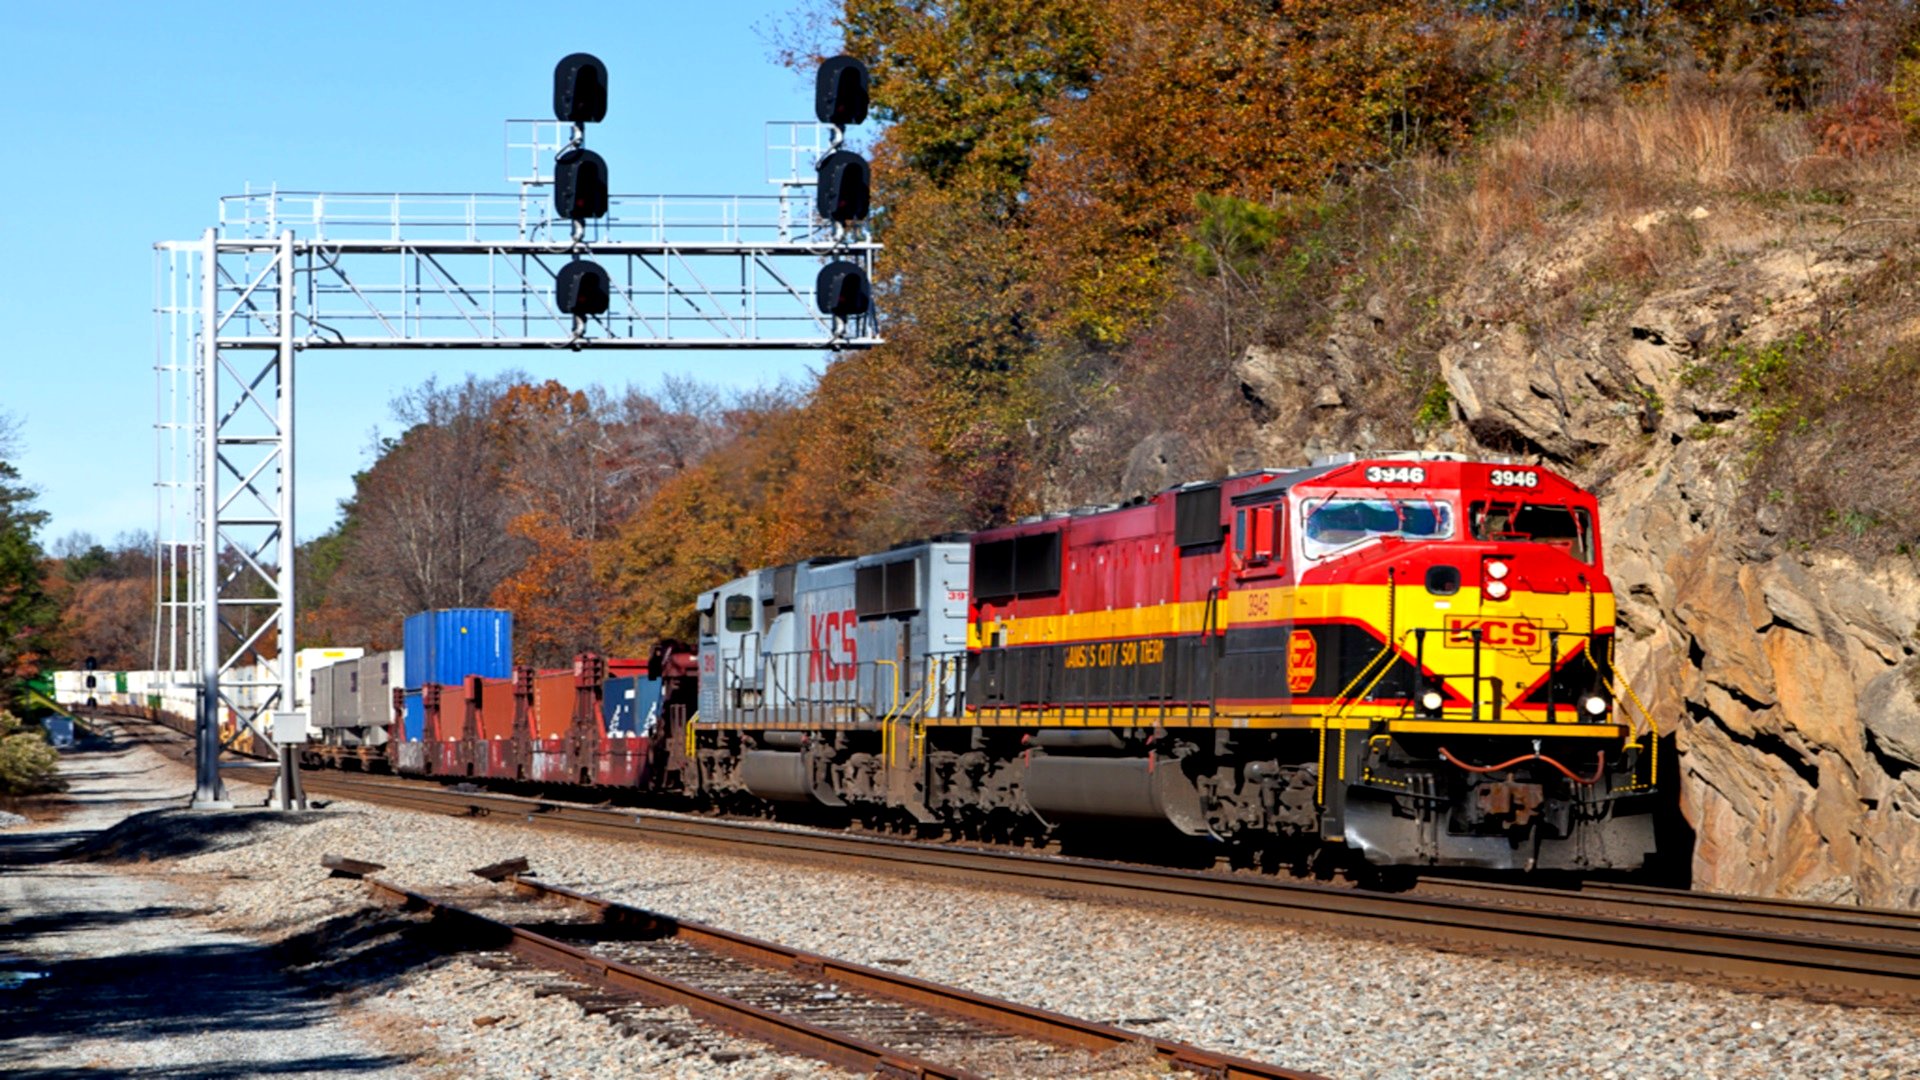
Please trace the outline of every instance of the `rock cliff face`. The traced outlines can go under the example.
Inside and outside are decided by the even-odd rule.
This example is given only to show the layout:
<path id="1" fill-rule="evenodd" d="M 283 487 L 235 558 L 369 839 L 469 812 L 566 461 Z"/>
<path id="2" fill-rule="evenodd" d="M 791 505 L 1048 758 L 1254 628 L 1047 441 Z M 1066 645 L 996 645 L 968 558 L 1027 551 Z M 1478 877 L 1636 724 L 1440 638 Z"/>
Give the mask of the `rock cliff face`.
<path id="1" fill-rule="evenodd" d="M 1862 215 L 1778 213 L 1736 198 L 1633 216 L 1594 215 L 1504 246 L 1439 301 L 1446 340 L 1436 354 L 1453 416 L 1426 436 L 1426 448 L 1525 455 L 1562 470 L 1601 493 L 1608 567 L 1620 602 L 1622 667 L 1667 731 L 1674 731 L 1681 810 L 1696 835 L 1691 871 L 1696 888 L 1920 908 L 1920 574 L 1911 556 L 1858 557 L 1781 527 L 1790 507 L 1752 492 L 1747 471 L 1755 414 L 1707 364 L 1729 348 L 1779 341 L 1809 325 L 1833 325 L 1833 307 L 1901 241 L 1859 225 Z M 1271 414 L 1260 458 L 1281 464 L 1325 451 L 1381 449 L 1383 428 L 1346 405 L 1364 399 L 1393 345 L 1377 313 L 1389 297 L 1351 304 L 1324 340 L 1248 351 L 1238 365 L 1244 393 Z M 1668 239 L 1669 261 L 1649 285 L 1572 316 L 1548 317 L 1622 238 Z"/>

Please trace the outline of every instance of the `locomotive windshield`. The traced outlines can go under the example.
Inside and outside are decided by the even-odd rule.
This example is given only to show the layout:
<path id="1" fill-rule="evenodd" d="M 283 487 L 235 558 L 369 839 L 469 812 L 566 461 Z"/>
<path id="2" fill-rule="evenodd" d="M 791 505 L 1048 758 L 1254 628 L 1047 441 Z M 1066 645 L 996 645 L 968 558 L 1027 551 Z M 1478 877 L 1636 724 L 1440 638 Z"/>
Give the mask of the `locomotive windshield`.
<path id="1" fill-rule="evenodd" d="M 1306 519 L 1303 532 L 1308 557 L 1320 558 L 1365 541 L 1392 536 L 1413 540 L 1445 539 L 1453 535 L 1453 510 L 1449 504 L 1428 499 L 1411 500 L 1385 499 L 1331 498 L 1306 503 Z"/>
<path id="2" fill-rule="evenodd" d="M 1542 543 L 1559 548 L 1583 562 L 1593 562 L 1593 530 L 1587 509 L 1556 504 L 1518 501 L 1476 501 L 1471 505 L 1469 514 L 1470 526 L 1474 540 Z"/>

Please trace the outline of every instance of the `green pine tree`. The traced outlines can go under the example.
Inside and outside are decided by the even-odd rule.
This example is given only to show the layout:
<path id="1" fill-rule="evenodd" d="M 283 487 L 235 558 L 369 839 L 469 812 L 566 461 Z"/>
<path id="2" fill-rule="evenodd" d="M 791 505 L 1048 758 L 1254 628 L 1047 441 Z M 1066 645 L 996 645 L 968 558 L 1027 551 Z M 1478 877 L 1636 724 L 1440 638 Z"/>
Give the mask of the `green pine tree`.
<path id="1" fill-rule="evenodd" d="M 23 483 L 18 469 L 10 462 L 0 458 L 0 709 L 18 702 L 26 680 L 36 674 L 47 659 L 59 614 L 57 602 L 45 590 L 42 575 L 43 554 L 35 535 L 47 520 L 47 514 L 33 506 L 35 491 Z"/>

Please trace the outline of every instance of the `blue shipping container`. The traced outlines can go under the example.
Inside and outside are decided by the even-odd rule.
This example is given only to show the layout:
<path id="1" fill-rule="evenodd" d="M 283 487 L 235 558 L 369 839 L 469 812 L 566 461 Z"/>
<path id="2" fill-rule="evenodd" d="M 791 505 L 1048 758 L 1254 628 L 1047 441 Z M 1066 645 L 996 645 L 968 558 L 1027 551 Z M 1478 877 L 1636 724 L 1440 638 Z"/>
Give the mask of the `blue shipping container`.
<path id="1" fill-rule="evenodd" d="M 424 727 L 424 710 L 422 697 L 418 690 L 404 693 L 403 704 L 403 723 L 404 741 L 418 742 L 423 739 Z"/>
<path id="2" fill-rule="evenodd" d="M 415 690 L 429 683 L 456 685 L 469 675 L 487 678 L 510 678 L 512 666 L 512 617 L 509 611 L 485 608 L 438 609 L 408 616 L 403 631 L 405 689 Z"/>
<path id="3" fill-rule="evenodd" d="M 604 710 L 609 734 L 637 736 L 646 732 L 660 700 L 662 683 L 641 676 L 609 679 L 604 685 Z"/>

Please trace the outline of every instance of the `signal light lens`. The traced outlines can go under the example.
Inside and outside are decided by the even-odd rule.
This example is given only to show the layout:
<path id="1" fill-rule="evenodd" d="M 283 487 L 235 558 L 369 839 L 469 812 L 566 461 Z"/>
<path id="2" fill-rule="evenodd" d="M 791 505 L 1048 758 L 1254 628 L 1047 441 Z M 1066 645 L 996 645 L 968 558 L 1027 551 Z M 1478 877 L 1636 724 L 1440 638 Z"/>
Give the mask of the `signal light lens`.
<path id="1" fill-rule="evenodd" d="M 1489 599 L 1500 600 L 1508 596 L 1510 589 L 1503 581 L 1495 580 L 1487 583 L 1484 588 L 1484 593 Z"/>
<path id="2" fill-rule="evenodd" d="M 1441 707 L 1444 700 L 1441 694 L 1436 691 L 1430 690 L 1421 695 L 1421 706 L 1428 711 L 1438 711 Z"/>
<path id="3" fill-rule="evenodd" d="M 1586 711 L 1589 715 L 1597 717 L 1603 715 L 1607 710 L 1608 704 L 1605 698 L 1596 694 L 1586 698 L 1583 704 Z"/>
<path id="4" fill-rule="evenodd" d="M 1510 570 L 1506 563 L 1498 561 L 1489 561 L 1484 568 L 1488 576 L 1496 580 L 1504 579 Z"/>

